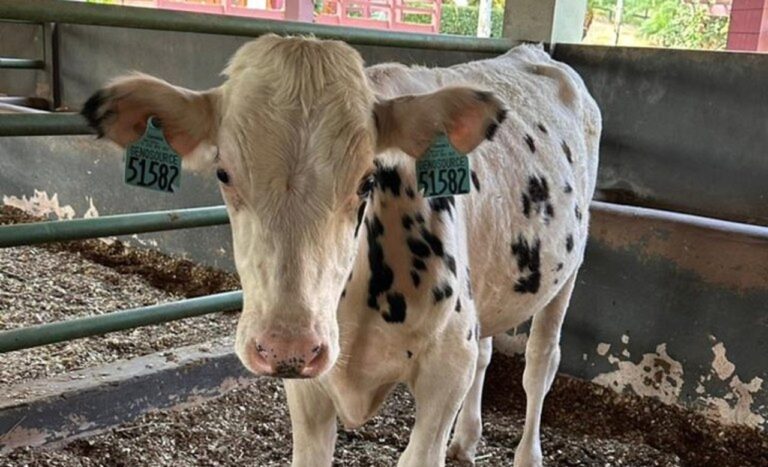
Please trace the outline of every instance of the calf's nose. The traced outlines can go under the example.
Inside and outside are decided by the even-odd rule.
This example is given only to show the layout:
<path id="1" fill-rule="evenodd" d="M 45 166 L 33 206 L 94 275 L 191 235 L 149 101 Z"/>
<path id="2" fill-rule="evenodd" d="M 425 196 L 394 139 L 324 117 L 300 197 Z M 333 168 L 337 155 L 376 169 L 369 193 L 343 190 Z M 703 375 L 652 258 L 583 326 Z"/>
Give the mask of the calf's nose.
<path id="1" fill-rule="evenodd" d="M 274 333 L 268 333 L 260 338 L 252 341 L 249 345 L 247 357 L 250 369 L 257 374 L 285 378 L 312 378 L 322 373 L 328 365 L 328 346 L 315 335 L 286 338 Z"/>

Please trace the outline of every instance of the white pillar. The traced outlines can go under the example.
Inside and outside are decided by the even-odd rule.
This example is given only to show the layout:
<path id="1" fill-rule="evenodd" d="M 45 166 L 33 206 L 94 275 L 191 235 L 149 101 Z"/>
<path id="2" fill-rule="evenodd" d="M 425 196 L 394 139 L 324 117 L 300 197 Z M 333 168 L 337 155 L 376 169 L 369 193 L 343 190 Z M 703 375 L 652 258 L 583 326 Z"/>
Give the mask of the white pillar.
<path id="1" fill-rule="evenodd" d="M 492 0 L 479 0 L 478 12 L 478 16 L 477 37 L 481 37 L 486 38 L 491 36 L 492 22 Z"/>
<path id="2" fill-rule="evenodd" d="M 587 9 L 587 0 L 506 0 L 503 30 L 503 36 L 514 40 L 551 43 L 580 43 L 582 38 L 584 21 Z"/>

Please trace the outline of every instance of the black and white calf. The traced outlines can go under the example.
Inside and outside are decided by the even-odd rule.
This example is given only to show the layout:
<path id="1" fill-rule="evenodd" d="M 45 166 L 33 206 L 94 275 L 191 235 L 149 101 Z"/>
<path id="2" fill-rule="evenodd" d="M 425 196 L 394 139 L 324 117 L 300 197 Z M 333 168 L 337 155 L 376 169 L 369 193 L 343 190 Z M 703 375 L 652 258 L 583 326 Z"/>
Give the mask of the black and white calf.
<path id="1" fill-rule="evenodd" d="M 541 465 L 539 427 L 542 405 L 559 363 L 559 333 L 586 243 L 589 203 L 594 190 L 601 122 L 598 108 L 575 72 L 534 46 L 521 46 L 498 58 L 441 69 L 411 68 L 391 63 L 364 69 L 358 53 L 341 42 L 267 36 L 241 47 L 225 71 L 229 79 L 220 87 L 199 94 L 147 76 L 126 77 L 100 90 L 86 105 L 84 113 L 100 133 L 124 146 L 139 138 L 149 115 L 160 118 L 169 143 L 189 162 L 216 169 L 232 223 L 236 263 L 244 289 L 244 309 L 238 326 L 236 349 L 246 367 L 257 373 L 288 378 L 285 383 L 293 427 L 293 465 L 331 466 L 338 417 L 346 427 L 357 427 L 373 416 L 396 383 L 407 382 L 416 400 L 416 422 L 399 466 L 444 465 L 450 429 L 456 419 L 456 432 L 447 454 L 471 462 L 480 433 L 480 397 L 493 337 L 533 317 L 523 382 L 528 399 L 525 430 L 515 460 L 516 467 Z M 442 132 L 459 151 L 471 157 L 473 193 L 455 198 L 426 199 L 417 191 L 414 162 Z"/>

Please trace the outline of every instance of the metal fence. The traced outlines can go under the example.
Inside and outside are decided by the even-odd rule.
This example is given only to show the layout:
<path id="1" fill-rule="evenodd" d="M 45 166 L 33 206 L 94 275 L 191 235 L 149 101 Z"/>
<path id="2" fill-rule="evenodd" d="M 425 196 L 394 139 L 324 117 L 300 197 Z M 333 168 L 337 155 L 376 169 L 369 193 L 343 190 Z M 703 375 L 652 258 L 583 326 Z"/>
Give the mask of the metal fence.
<path id="1" fill-rule="evenodd" d="M 0 21 L 18 21 L 32 23 L 61 23 L 191 32 L 254 37 L 268 33 L 287 35 L 307 35 L 342 40 L 352 44 L 462 51 L 505 52 L 513 44 L 506 40 L 469 38 L 420 34 L 394 33 L 295 23 L 103 5 L 94 5 L 48 0 L 25 2 L 0 0 Z M 242 292 L 235 291 L 158 305 L 112 312 L 107 314 L 4 331 L 0 333 L 0 353 L 39 346 L 218 312 L 238 310 L 242 307 Z M 96 218 L 43 222 L 0 227 L 0 248 L 25 245 L 219 225 L 229 222 L 224 206 L 107 216 Z M 0 137 L 68 135 L 85 135 L 93 133 L 79 115 L 71 113 L 0 114 Z M 0 68 L 25 69 L 44 69 L 46 65 L 42 60 L 1 57 Z"/>

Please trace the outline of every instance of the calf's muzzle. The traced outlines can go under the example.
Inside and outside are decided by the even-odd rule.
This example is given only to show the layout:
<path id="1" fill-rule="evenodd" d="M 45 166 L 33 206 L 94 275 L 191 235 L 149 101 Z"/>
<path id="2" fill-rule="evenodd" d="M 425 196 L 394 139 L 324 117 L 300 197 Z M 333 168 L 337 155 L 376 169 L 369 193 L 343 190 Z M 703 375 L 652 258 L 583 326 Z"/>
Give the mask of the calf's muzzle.
<path id="1" fill-rule="evenodd" d="M 251 340 L 247 345 L 244 357 L 246 366 L 253 372 L 260 375 L 284 378 L 311 378 L 319 375 L 325 371 L 329 365 L 329 356 L 328 345 L 315 334 L 288 337 L 269 332 L 256 339 Z"/>

